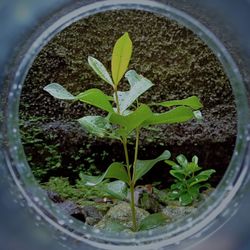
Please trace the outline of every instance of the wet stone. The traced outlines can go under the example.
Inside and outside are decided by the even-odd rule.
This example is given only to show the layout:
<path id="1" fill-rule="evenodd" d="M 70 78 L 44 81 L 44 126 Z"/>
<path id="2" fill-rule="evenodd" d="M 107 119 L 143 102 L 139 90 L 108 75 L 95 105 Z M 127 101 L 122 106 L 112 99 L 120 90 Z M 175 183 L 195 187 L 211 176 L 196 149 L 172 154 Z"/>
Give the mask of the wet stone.
<path id="1" fill-rule="evenodd" d="M 129 203 L 123 202 L 111 208 L 99 223 L 95 225 L 96 228 L 103 229 L 111 222 L 111 223 L 115 222 L 120 224 L 126 227 L 127 228 L 131 228 L 132 226 L 131 213 L 131 208 Z M 137 216 L 137 222 L 139 223 L 141 223 L 139 222 L 150 214 L 146 211 L 140 208 L 136 208 Z"/>
<path id="2" fill-rule="evenodd" d="M 176 221 L 175 220 L 185 216 L 189 215 L 197 210 L 198 209 L 192 206 L 168 206 L 163 209 L 162 208 L 162 213 L 171 218 L 172 221 Z"/>

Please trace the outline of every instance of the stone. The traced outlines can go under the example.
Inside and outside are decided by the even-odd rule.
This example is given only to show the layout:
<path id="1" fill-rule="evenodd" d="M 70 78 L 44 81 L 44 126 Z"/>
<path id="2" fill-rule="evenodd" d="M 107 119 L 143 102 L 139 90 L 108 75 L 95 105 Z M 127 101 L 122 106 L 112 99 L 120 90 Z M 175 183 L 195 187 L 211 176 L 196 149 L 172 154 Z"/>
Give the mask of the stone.
<path id="1" fill-rule="evenodd" d="M 147 193 L 143 193 L 139 201 L 139 207 L 151 213 L 157 213 L 161 211 L 162 207 L 159 202 L 153 194 Z"/>
<path id="2" fill-rule="evenodd" d="M 174 221 L 180 218 L 188 215 L 196 211 L 198 209 L 192 206 L 174 206 L 169 205 L 162 209 L 162 213 L 166 215 L 167 217 L 171 218 L 172 221 Z"/>
<path id="3" fill-rule="evenodd" d="M 100 221 L 103 217 L 102 213 L 95 207 L 93 206 L 86 206 L 82 208 L 82 210 L 84 213 L 86 217 L 86 223 L 93 226 L 94 225 Z"/>
<path id="4" fill-rule="evenodd" d="M 110 209 L 100 222 L 95 225 L 96 228 L 101 229 L 105 229 L 106 226 L 111 222 L 117 223 L 122 225 L 126 227 L 127 228 L 131 228 L 132 226 L 131 213 L 131 209 L 130 204 L 125 202 L 121 202 L 121 203 L 111 208 Z M 150 214 L 146 211 L 140 208 L 136 207 L 137 217 L 137 222 L 140 223 L 141 221 L 142 220 Z"/>

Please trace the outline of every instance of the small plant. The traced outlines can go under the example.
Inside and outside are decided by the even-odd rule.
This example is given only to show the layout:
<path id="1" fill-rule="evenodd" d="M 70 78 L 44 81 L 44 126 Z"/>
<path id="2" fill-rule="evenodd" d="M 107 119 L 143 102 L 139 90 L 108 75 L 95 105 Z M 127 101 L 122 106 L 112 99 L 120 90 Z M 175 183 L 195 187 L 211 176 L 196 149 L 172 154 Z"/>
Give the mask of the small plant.
<path id="1" fill-rule="evenodd" d="M 88 62 L 90 66 L 103 81 L 109 84 L 113 92 L 112 96 L 107 95 L 99 89 L 95 88 L 87 90 L 75 96 L 67 91 L 64 87 L 56 83 L 49 84 L 43 89 L 56 98 L 64 100 L 75 101 L 80 101 L 94 106 L 107 112 L 107 116 L 86 116 L 78 120 L 81 125 L 90 133 L 103 138 L 104 137 L 120 141 L 123 146 L 125 159 L 125 163 L 121 162 L 113 162 L 101 176 L 89 176 L 82 174 L 80 176 L 84 185 L 93 186 L 100 184 L 106 179 L 117 179 L 118 181 L 108 183 L 107 190 L 117 194 L 121 197 L 125 197 L 129 186 L 131 210 L 133 226 L 132 230 L 136 231 L 140 228 L 137 224 L 135 202 L 134 192 L 137 181 L 155 166 L 156 163 L 170 158 L 170 152 L 166 150 L 159 157 L 149 160 L 138 160 L 139 137 L 141 129 L 148 129 L 152 126 L 162 124 L 169 124 L 185 122 L 195 118 L 199 119 L 201 115 L 199 109 L 203 107 L 198 97 L 194 96 L 181 100 L 167 101 L 148 105 L 139 101 L 139 97 L 153 86 L 152 82 L 141 75 L 137 74 L 135 70 L 131 70 L 127 71 L 132 53 L 132 43 L 128 33 L 126 33 L 118 39 L 113 49 L 111 65 L 112 78 L 102 63 L 89 55 Z M 129 140 L 132 140 L 134 134 L 135 139 L 134 148 L 134 155 L 132 161 L 129 157 L 127 145 Z M 131 88 L 127 91 L 119 91 L 120 82 L 124 75 Z M 153 113 L 150 107 L 152 105 L 159 105 L 167 108 L 166 112 L 160 113 Z M 148 223 L 152 222 L 152 216 L 149 216 Z M 148 222 L 144 220 L 144 223 Z"/>
<path id="2" fill-rule="evenodd" d="M 200 188 L 209 188 L 211 185 L 205 182 L 210 178 L 212 174 L 216 172 L 214 169 L 212 169 L 201 171 L 202 168 L 198 166 L 198 157 L 193 155 L 192 161 L 188 162 L 187 158 L 181 154 L 176 157 L 177 163 L 173 161 L 169 160 L 164 161 L 173 168 L 170 170 L 170 174 L 175 177 L 175 183 L 171 185 L 171 192 L 169 198 L 173 200 L 179 200 L 180 204 L 185 206 L 190 204 L 194 201 L 198 199 L 200 195 Z"/>
<path id="3" fill-rule="evenodd" d="M 43 122 L 45 118 L 41 117 L 30 116 L 28 117 L 22 117 L 19 121 L 21 139 L 24 146 L 28 161 L 35 177 L 41 182 L 48 176 L 51 170 L 57 170 L 61 168 L 62 157 L 59 148 L 60 144 L 55 144 L 53 134 L 47 133 L 46 135 L 39 126 L 33 125 L 39 122 Z M 45 139 L 47 142 L 46 144 Z"/>

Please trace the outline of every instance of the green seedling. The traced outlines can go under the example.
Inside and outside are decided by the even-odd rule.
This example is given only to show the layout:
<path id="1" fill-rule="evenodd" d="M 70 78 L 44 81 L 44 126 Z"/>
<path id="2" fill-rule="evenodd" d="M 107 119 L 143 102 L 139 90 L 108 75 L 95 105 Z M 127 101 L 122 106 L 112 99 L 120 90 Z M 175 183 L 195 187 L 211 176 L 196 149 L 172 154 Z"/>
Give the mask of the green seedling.
<path id="1" fill-rule="evenodd" d="M 173 168 L 170 170 L 170 174 L 175 178 L 175 183 L 171 185 L 171 192 L 169 198 L 173 200 L 179 200 L 180 204 L 185 206 L 191 204 L 200 197 L 200 188 L 209 188 L 210 184 L 205 181 L 208 181 L 212 174 L 216 172 L 214 169 L 210 169 L 201 171 L 202 167 L 198 166 L 198 157 L 193 155 L 192 161 L 188 162 L 187 158 L 181 154 L 176 157 L 177 163 L 173 161 L 169 160 L 164 161 Z"/>
<path id="2" fill-rule="evenodd" d="M 138 231 L 140 226 L 137 224 L 134 192 L 137 181 L 141 178 L 159 162 L 170 158 L 170 152 L 166 150 L 159 157 L 149 160 L 138 160 L 139 137 L 141 129 L 147 129 L 154 125 L 179 123 L 188 121 L 194 118 L 200 118 L 200 114 L 199 109 L 203 107 L 198 97 L 194 96 L 181 100 L 167 101 L 148 105 L 140 102 L 139 97 L 153 86 L 152 82 L 143 76 L 138 74 L 134 69 L 127 72 L 132 53 L 132 42 L 127 32 L 117 40 L 113 49 L 111 65 L 112 78 L 104 65 L 96 59 L 90 56 L 88 58 L 89 65 L 100 78 L 109 85 L 113 92 L 113 96 L 109 96 L 99 89 L 95 88 L 89 89 L 77 95 L 71 94 L 62 86 L 57 83 L 51 83 L 43 89 L 56 98 L 61 100 L 78 101 L 86 103 L 106 111 L 106 116 L 96 116 L 91 115 L 83 117 L 78 120 L 82 127 L 90 133 L 101 138 L 108 138 L 120 141 L 124 150 L 125 162 L 113 162 L 101 176 L 87 176 L 82 173 L 80 176 L 83 184 L 89 186 L 94 186 L 100 184 L 106 179 L 116 179 L 119 181 L 111 182 L 106 186 L 106 191 L 114 194 L 122 199 L 127 196 L 126 191 L 130 194 L 131 213 L 133 225 L 132 231 Z M 135 136 L 133 160 L 129 158 L 127 144 L 131 139 Z M 124 75 L 130 86 L 129 91 L 119 91 L 120 82 Z M 162 113 L 154 113 L 149 106 L 158 105 L 166 107 L 166 111 Z M 153 220 L 149 217 L 148 223 Z M 147 224 L 145 220 L 143 224 Z"/>

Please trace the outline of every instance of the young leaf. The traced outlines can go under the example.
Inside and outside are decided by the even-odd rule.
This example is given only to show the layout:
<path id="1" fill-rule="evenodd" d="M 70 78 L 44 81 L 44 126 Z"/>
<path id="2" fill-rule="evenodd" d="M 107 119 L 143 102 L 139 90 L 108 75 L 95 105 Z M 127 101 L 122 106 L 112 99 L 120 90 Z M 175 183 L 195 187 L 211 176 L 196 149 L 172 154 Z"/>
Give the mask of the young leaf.
<path id="1" fill-rule="evenodd" d="M 195 176 L 194 180 L 190 185 L 190 187 L 196 185 L 198 183 L 203 182 L 208 180 L 212 174 L 216 172 L 214 169 L 208 169 L 210 170 L 206 170 L 201 172 L 196 176 Z"/>
<path id="2" fill-rule="evenodd" d="M 178 169 L 174 170 L 170 170 L 170 174 L 180 181 L 186 180 L 185 179 L 185 173 L 184 175 L 183 170 L 179 170 Z"/>
<path id="3" fill-rule="evenodd" d="M 129 70 L 125 75 L 125 76 L 129 82 L 130 86 L 130 90 L 128 91 L 123 92 L 119 91 L 117 92 L 118 96 L 119 103 L 120 105 L 120 110 L 122 114 L 127 108 L 131 106 L 136 99 L 151 87 L 153 86 L 152 82 L 146 78 L 142 76 L 137 74 L 134 70 Z"/>
<path id="4" fill-rule="evenodd" d="M 187 174 L 191 175 L 192 174 L 202 169 L 198 166 L 198 165 L 193 162 L 189 162 L 186 167 L 185 169 Z"/>
<path id="5" fill-rule="evenodd" d="M 118 199 L 122 200 L 126 199 L 128 191 L 128 189 L 126 183 L 122 181 L 118 180 L 119 181 L 114 181 L 103 185 L 102 188 L 102 190 L 106 192 L 112 196 Z"/>
<path id="6" fill-rule="evenodd" d="M 98 60 L 90 56 L 88 58 L 88 62 L 91 67 L 99 77 L 112 86 L 113 86 L 113 83 L 111 78 L 108 72 L 103 64 Z"/>
<path id="7" fill-rule="evenodd" d="M 191 204 L 193 201 L 192 196 L 188 193 L 183 193 L 182 195 L 181 193 L 179 200 L 181 205 L 185 206 Z"/>
<path id="8" fill-rule="evenodd" d="M 111 104 L 109 101 L 110 97 L 109 97 L 100 90 L 95 88 L 94 88 L 83 92 L 76 96 L 76 99 L 81 101 L 92 105 L 102 109 L 109 112 L 114 112 Z"/>
<path id="9" fill-rule="evenodd" d="M 161 226 L 165 225 L 169 220 L 169 218 L 165 215 L 162 213 L 154 213 L 156 214 L 151 214 L 149 215 L 140 222 L 139 229 L 140 231 L 144 230 L 148 230 Z"/>
<path id="10" fill-rule="evenodd" d="M 125 169 L 123 164 L 118 162 L 113 162 L 108 168 L 103 175 L 99 176 L 91 176 L 85 175 L 82 173 L 80 173 L 81 180 L 82 180 L 84 185 L 90 186 L 94 186 L 100 183 L 106 178 L 106 179 L 110 178 L 114 178 L 122 181 L 126 183 L 129 183 L 129 178 L 126 170 Z"/>
<path id="11" fill-rule="evenodd" d="M 192 162 L 195 162 L 193 163 L 198 164 L 198 158 L 195 154 L 192 158 Z"/>
<path id="12" fill-rule="evenodd" d="M 136 181 L 146 174 L 154 165 L 160 161 L 169 159 L 171 155 L 169 151 L 167 150 L 165 150 L 160 156 L 154 159 L 150 160 L 137 160 L 137 162 L 135 170 L 135 181 Z"/>
<path id="13" fill-rule="evenodd" d="M 112 127 L 107 118 L 106 117 L 98 116 L 85 116 L 85 117 L 78 119 L 78 121 L 82 127 L 88 131 L 90 133 L 102 138 L 105 137 L 111 138 L 114 139 L 120 139 L 113 133 L 112 132 Z"/>
<path id="14" fill-rule="evenodd" d="M 186 189 L 186 183 L 184 182 L 179 181 L 171 185 L 171 190 L 178 190 L 183 191 L 181 190 Z"/>
<path id="15" fill-rule="evenodd" d="M 182 192 L 182 190 L 178 190 L 170 188 L 172 189 L 170 190 L 174 190 L 170 193 L 169 192 L 168 198 L 171 200 L 175 200 L 179 199 L 180 196 Z"/>
<path id="16" fill-rule="evenodd" d="M 148 119 L 144 122 L 143 126 L 153 125 L 158 124 L 168 124 L 185 122 L 193 118 L 194 118 L 193 112 L 191 108 L 183 106 L 180 106 L 169 111 L 162 113 L 153 113 L 153 115 Z"/>
<path id="17" fill-rule="evenodd" d="M 112 55 L 112 60 L 111 64 L 112 72 L 112 76 L 114 84 L 115 85 L 117 86 L 127 69 L 132 53 L 132 41 L 131 41 L 128 33 L 126 32 L 124 35 L 119 38 L 115 44 Z"/>
<path id="18" fill-rule="evenodd" d="M 188 191 L 188 192 L 191 196 L 193 200 L 197 199 L 198 198 L 200 194 L 200 189 L 199 191 L 200 187 L 199 185 L 194 185 L 196 186 L 192 186 Z"/>
<path id="19" fill-rule="evenodd" d="M 193 111 L 194 116 L 198 121 L 199 119 L 199 121 L 203 119 L 203 118 L 202 114 L 200 110 L 195 110 L 197 111 Z"/>
<path id="20" fill-rule="evenodd" d="M 44 90 L 54 97 L 58 99 L 65 100 L 75 100 L 76 97 L 66 90 L 64 87 L 57 83 L 51 83 L 49 84 L 43 88 Z"/>
<path id="21" fill-rule="evenodd" d="M 182 154 L 181 154 L 177 156 L 176 159 L 179 164 L 183 167 L 185 168 L 187 166 L 188 162 L 187 158 Z"/>
<path id="22" fill-rule="evenodd" d="M 165 163 L 172 167 L 172 169 L 175 169 L 176 170 L 181 168 L 178 164 L 173 161 L 169 160 L 165 160 Z"/>
<path id="23" fill-rule="evenodd" d="M 167 101 L 159 103 L 154 104 L 154 105 L 158 105 L 166 107 L 179 106 L 187 106 L 195 110 L 202 108 L 203 106 L 198 97 L 196 96 L 192 96 L 181 100 L 175 100 Z"/>
<path id="24" fill-rule="evenodd" d="M 109 121 L 114 124 L 120 125 L 122 128 L 117 131 L 117 133 L 123 136 L 127 136 L 132 130 L 138 127 L 147 119 L 152 116 L 152 113 L 150 109 L 147 105 L 143 104 L 134 111 L 133 112 L 126 116 L 120 115 L 116 113 L 112 113 L 110 116 Z"/>
<path id="25" fill-rule="evenodd" d="M 166 163 L 171 166 L 173 166 L 171 167 L 178 165 L 173 161 L 169 160 L 165 160 L 165 164 Z M 180 168 L 180 167 L 179 166 L 179 168 Z"/>
<path id="26" fill-rule="evenodd" d="M 129 228 L 126 227 L 126 226 L 116 221 L 107 221 L 107 223 L 105 225 L 105 231 L 112 232 L 121 232 Z"/>

